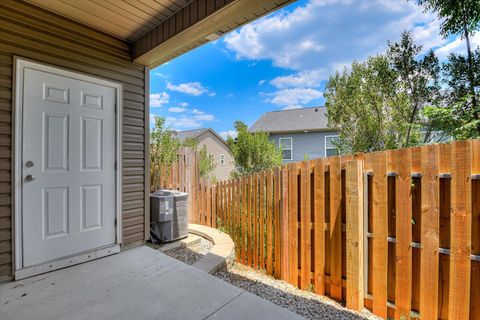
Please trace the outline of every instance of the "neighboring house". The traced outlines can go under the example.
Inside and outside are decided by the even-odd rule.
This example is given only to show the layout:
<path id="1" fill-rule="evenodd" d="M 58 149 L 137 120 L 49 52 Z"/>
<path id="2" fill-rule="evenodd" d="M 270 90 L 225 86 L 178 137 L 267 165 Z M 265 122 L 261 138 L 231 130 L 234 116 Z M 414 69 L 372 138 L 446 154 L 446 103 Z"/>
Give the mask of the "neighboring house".
<path id="1" fill-rule="evenodd" d="M 268 133 L 274 143 L 282 149 L 283 159 L 283 163 L 291 162 L 330 156 L 339 154 L 333 142 L 338 138 L 337 130 L 327 127 L 328 122 L 325 107 L 313 107 L 269 112 L 265 114 L 248 129 L 252 132 L 262 131 Z"/>
<path id="2" fill-rule="evenodd" d="M 230 174 L 234 168 L 234 163 L 230 148 L 224 139 L 211 128 L 203 128 L 205 129 L 200 129 L 177 132 L 175 136 L 180 142 L 184 142 L 187 139 L 194 139 L 198 144 L 198 151 L 206 145 L 207 152 L 213 156 L 215 167 L 211 174 L 212 178 L 214 176 L 219 181 L 230 179 Z"/>
<path id="3" fill-rule="evenodd" d="M 0 48 L 0 282 L 39 274 L 115 253 L 126 248 L 142 245 L 149 237 L 150 222 L 149 197 L 149 83 L 150 68 L 156 67 L 261 16 L 276 10 L 293 1 L 253 0 L 196 0 L 54 1 L 36 0 L 24 1 L 2 0 L 0 4 L 1 27 Z"/>

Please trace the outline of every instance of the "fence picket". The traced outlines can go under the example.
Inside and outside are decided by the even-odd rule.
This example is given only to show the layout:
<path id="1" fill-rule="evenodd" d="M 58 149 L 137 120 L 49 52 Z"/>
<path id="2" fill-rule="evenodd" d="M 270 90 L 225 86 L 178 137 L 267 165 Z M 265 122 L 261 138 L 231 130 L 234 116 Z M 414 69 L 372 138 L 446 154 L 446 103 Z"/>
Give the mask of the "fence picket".
<path id="1" fill-rule="evenodd" d="M 476 179 L 472 181 L 472 233 L 471 237 L 472 241 L 471 248 L 472 254 L 476 255 L 480 255 L 480 179 Z M 471 282 L 470 303 L 470 315 L 471 319 L 480 319 L 480 261 L 476 261 L 472 260 L 471 271 L 472 269 L 470 284 Z M 480 140 L 471 141 L 471 153 L 472 175 L 480 175 Z"/>
<path id="2" fill-rule="evenodd" d="M 364 293 L 363 288 L 364 284 L 363 275 L 363 242 L 364 227 L 363 204 L 363 164 L 360 160 L 347 161 L 346 168 L 346 255 L 347 273 L 346 302 L 347 308 L 359 311 L 363 310 L 364 300 Z"/>
<path id="3" fill-rule="evenodd" d="M 437 145 L 430 145 L 422 148 L 421 164 L 422 180 L 421 186 L 422 212 L 421 235 L 422 250 L 421 255 L 420 286 L 420 314 L 423 319 L 438 319 L 438 284 L 439 256 L 438 252 L 439 244 L 439 174 L 438 151 Z"/>
<path id="4" fill-rule="evenodd" d="M 288 194 L 289 208 L 288 212 L 289 220 L 289 251 L 289 270 L 290 276 L 289 282 L 293 285 L 298 286 L 298 192 L 298 175 L 297 166 L 294 162 L 288 165 L 288 188 L 289 196 Z"/>
<path id="5" fill-rule="evenodd" d="M 452 143 L 452 179 L 451 192 L 452 198 L 451 205 L 452 209 L 451 216 L 451 241 L 449 297 L 449 319 L 469 319 L 470 300 L 469 298 L 470 290 L 471 271 L 470 256 L 472 215 L 471 208 L 471 166 L 470 143 L 467 141 L 457 141 Z"/>
<path id="6" fill-rule="evenodd" d="M 311 230 L 310 226 L 311 212 L 311 205 L 310 168 L 310 161 L 302 161 L 301 168 L 301 215 L 300 213 L 301 221 L 300 223 L 301 227 L 301 245 L 299 250 L 301 257 L 301 289 L 309 289 L 311 282 L 311 278 L 310 274 L 311 270 Z"/>
<path id="7" fill-rule="evenodd" d="M 315 292 L 321 295 L 325 295 L 325 167 L 323 159 L 316 159 L 314 165 L 314 248 L 315 252 L 314 257 L 314 280 Z"/>
<path id="8" fill-rule="evenodd" d="M 340 157 L 331 157 L 329 161 L 330 198 L 330 227 L 329 231 L 330 243 L 330 293 L 333 298 L 340 301 L 342 300 L 342 237 L 341 214 L 341 198 L 342 194 L 341 181 L 341 168 Z"/>
<path id="9" fill-rule="evenodd" d="M 259 263 L 260 269 L 265 270 L 265 173 L 266 172 L 262 171 L 259 176 L 260 181 L 259 186 Z"/>
<path id="10" fill-rule="evenodd" d="M 374 174 L 373 177 L 372 191 L 373 237 L 373 273 L 372 277 L 373 297 L 373 313 L 383 318 L 387 318 L 387 276 L 388 254 L 388 244 L 387 239 L 388 233 L 387 190 L 387 171 L 386 154 L 383 152 L 376 152 L 370 155 Z"/>
<path id="11" fill-rule="evenodd" d="M 273 251 L 274 247 L 273 240 L 273 213 L 272 214 L 273 208 L 273 190 L 272 171 L 268 170 L 266 173 L 266 217 L 265 221 L 266 227 L 266 270 L 268 275 L 273 275 Z"/>
<path id="12" fill-rule="evenodd" d="M 395 188 L 396 239 L 395 292 L 395 303 L 396 307 L 395 316 L 396 319 L 408 319 L 410 315 L 411 305 L 412 275 L 411 271 L 412 267 L 412 253 L 411 249 L 412 235 L 412 215 L 411 176 L 411 155 L 409 149 L 392 150 L 392 158 L 395 160 L 392 164 L 392 170 L 396 173 Z"/>

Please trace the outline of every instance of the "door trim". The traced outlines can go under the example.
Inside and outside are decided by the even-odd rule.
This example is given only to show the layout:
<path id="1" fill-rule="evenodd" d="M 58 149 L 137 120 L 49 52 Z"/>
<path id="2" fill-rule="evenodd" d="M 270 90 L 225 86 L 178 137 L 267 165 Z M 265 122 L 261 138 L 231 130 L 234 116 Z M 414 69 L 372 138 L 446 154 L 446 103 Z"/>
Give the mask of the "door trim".
<path id="1" fill-rule="evenodd" d="M 15 141 L 14 146 L 14 184 L 13 188 L 14 196 L 14 222 L 12 227 L 14 243 L 14 256 L 13 271 L 14 277 L 21 276 L 24 269 L 23 275 L 27 274 L 31 276 L 35 274 L 32 270 L 37 270 L 37 274 L 54 270 L 52 267 L 45 271 L 44 268 L 36 267 L 23 268 L 22 201 L 22 144 L 23 140 L 22 136 L 23 128 L 22 126 L 24 68 L 29 68 L 58 75 L 113 88 L 116 90 L 115 124 L 116 128 L 116 133 L 115 142 L 116 148 L 115 197 L 116 237 L 115 242 L 111 247 L 119 247 L 122 241 L 122 221 L 121 217 L 122 191 L 121 179 L 122 167 L 122 155 L 121 151 L 122 131 L 122 85 L 114 82 L 94 77 L 81 73 L 69 71 L 59 67 L 36 62 L 18 57 L 14 57 L 14 64 L 15 68 L 14 79 L 15 90 L 14 103 L 14 115 L 15 119 L 13 132 Z M 61 263 L 63 260 L 83 262 L 89 260 L 89 258 L 81 260 L 81 256 L 88 256 L 89 253 L 103 250 L 102 248 L 98 248 L 86 253 L 84 252 L 74 255 L 80 259 L 72 259 L 74 256 L 62 258 L 48 264 L 57 266 L 57 269 L 65 267 L 72 264 Z M 119 252 L 113 249 L 101 251 L 105 252 L 102 256 Z"/>

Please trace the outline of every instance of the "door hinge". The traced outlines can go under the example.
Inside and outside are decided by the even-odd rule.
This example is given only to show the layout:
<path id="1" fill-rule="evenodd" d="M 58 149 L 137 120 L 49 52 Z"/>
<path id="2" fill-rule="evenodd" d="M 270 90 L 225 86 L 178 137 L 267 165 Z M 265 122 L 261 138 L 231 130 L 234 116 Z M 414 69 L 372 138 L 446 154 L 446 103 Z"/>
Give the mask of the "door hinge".
<path id="1" fill-rule="evenodd" d="M 117 170 L 118 168 L 117 161 L 115 161 L 114 164 L 114 170 Z"/>
<path id="2" fill-rule="evenodd" d="M 115 108 L 114 109 L 115 111 L 113 112 L 117 113 L 118 111 L 118 104 L 115 104 Z"/>

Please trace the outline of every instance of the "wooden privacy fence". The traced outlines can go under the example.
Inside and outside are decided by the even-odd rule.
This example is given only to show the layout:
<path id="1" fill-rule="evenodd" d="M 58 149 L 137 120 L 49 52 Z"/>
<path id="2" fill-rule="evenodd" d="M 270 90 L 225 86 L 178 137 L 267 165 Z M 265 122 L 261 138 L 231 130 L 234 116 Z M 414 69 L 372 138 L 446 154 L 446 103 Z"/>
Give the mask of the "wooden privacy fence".
<path id="1" fill-rule="evenodd" d="M 405 319 L 416 316 L 425 319 L 480 319 L 480 139 L 405 149 L 312 160 L 295 163 L 252 175 L 211 185 L 199 182 L 193 198 L 192 222 L 219 228 L 228 233 L 236 243 L 237 262 L 256 268 L 299 287 L 346 302 L 348 308 L 359 310 L 365 306 L 378 316 Z"/>
<path id="2" fill-rule="evenodd" d="M 199 171 L 198 153 L 194 149 L 184 147 L 179 150 L 176 161 L 170 166 L 164 166 L 158 165 L 151 161 L 150 187 L 152 192 L 159 189 L 173 189 L 189 193 L 189 213 L 197 212 L 195 195 L 198 195 L 197 189 L 198 189 L 202 182 Z M 192 219 L 193 215 L 190 215 L 190 219 Z"/>

